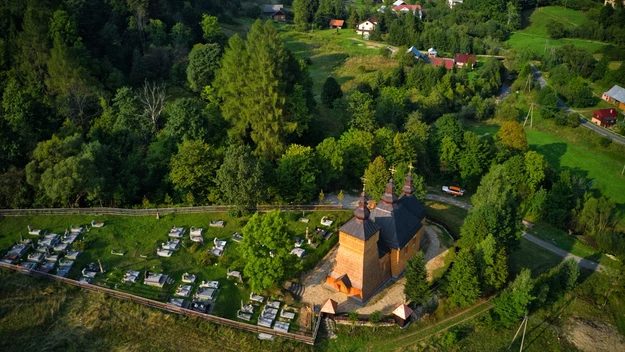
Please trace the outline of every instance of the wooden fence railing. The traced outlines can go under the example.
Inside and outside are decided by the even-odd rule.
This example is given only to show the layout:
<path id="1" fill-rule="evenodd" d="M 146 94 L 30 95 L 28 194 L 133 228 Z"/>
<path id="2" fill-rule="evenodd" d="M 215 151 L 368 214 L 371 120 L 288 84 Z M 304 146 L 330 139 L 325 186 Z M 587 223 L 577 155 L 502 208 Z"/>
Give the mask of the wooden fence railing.
<path id="1" fill-rule="evenodd" d="M 211 212 L 226 212 L 231 208 L 228 206 L 196 206 L 194 207 L 151 208 L 145 209 L 135 209 L 113 208 L 102 207 L 98 208 L 51 208 L 29 209 L 0 209 L 0 215 L 7 216 L 47 215 L 112 215 L 138 216 L 176 214 L 208 213 Z M 336 205 L 260 205 L 251 210 L 262 212 L 267 212 L 272 210 L 291 211 L 333 210 L 339 210 L 344 209 L 340 203 Z"/>
<path id="2" fill-rule="evenodd" d="M 174 306 L 166 303 L 153 300 L 91 284 L 83 283 L 70 279 L 50 274 L 28 269 L 23 267 L 0 262 L 0 268 L 10 269 L 23 274 L 39 277 L 43 277 L 91 291 L 106 294 L 110 296 L 174 313 L 197 317 L 219 324 L 256 333 L 265 333 L 309 344 L 314 346 L 320 323 L 320 316 L 318 316 L 312 335 L 304 335 L 292 333 L 287 333 L 264 327 L 235 321 L 209 314 L 202 313 L 187 309 Z"/>

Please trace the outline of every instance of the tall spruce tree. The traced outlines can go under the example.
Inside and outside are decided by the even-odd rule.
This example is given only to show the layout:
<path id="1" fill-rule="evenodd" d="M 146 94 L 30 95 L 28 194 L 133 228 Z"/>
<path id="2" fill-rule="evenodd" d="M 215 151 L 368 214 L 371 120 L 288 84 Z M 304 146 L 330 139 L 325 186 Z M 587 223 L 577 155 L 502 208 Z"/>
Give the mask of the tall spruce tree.
<path id="1" fill-rule="evenodd" d="M 407 263 L 405 275 L 406 277 L 406 283 L 404 289 L 404 293 L 407 300 L 419 305 L 425 304 L 430 299 L 431 295 L 429 288 L 429 283 L 427 280 L 427 274 L 425 266 L 424 254 L 420 252 L 413 256 Z"/>
<path id="2" fill-rule="evenodd" d="M 462 307 L 470 305 L 476 301 L 480 294 L 479 284 L 476 266 L 473 255 L 471 252 L 465 249 L 460 251 L 458 255 L 453 262 L 452 267 L 447 276 L 447 280 L 448 284 L 447 288 L 447 292 L 449 296 L 449 300 L 452 305 Z"/>
<path id="3" fill-rule="evenodd" d="M 286 139 L 296 132 L 299 136 L 306 128 L 314 102 L 312 98 L 311 83 L 303 62 L 296 60 L 283 43 L 272 23 L 268 21 L 264 24 L 258 19 L 253 25 L 245 42 L 235 35 L 230 40 L 222 61 L 222 67 L 215 80 L 218 96 L 223 100 L 222 109 L 223 117 L 231 123 L 230 135 L 240 140 L 251 139 L 255 145 L 255 153 L 266 160 L 273 160 L 281 155 L 285 148 Z"/>

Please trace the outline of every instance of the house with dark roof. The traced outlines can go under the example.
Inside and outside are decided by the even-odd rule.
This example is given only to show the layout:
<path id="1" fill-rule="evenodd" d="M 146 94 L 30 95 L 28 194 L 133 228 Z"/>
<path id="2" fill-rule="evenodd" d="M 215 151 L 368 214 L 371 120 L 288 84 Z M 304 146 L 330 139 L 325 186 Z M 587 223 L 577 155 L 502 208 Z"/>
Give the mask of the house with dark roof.
<path id="1" fill-rule="evenodd" d="M 456 54 L 454 59 L 455 63 L 458 68 L 463 68 L 469 65 L 469 62 L 471 65 L 470 69 L 474 69 L 476 65 L 476 56 L 472 54 Z"/>
<path id="2" fill-rule="evenodd" d="M 285 9 L 279 9 L 274 13 L 269 16 L 275 21 L 286 21 L 287 14 L 286 13 L 284 10 Z"/>
<path id="3" fill-rule="evenodd" d="M 327 277 L 325 283 L 326 287 L 346 294 L 351 298 L 364 303 L 388 281 L 399 277 L 403 272 L 409 259 L 418 252 L 425 229 L 425 207 L 413 194 L 414 190 L 412 175 L 410 171 L 405 179 L 400 198 L 395 194 L 393 179 L 389 180 L 384 194 L 375 207 L 369 209 L 367 197 L 363 189 L 358 208 L 354 210 L 354 216 L 339 229 L 339 245 L 332 271 Z"/>
<path id="4" fill-rule="evenodd" d="M 625 89 L 615 84 L 610 90 L 602 94 L 602 99 L 612 104 L 616 105 L 619 109 L 625 110 Z"/>
<path id="5" fill-rule="evenodd" d="M 264 5 L 263 8 L 263 14 L 268 15 L 270 15 L 278 11 L 283 9 L 283 5 L 279 4 L 277 5 Z"/>
<path id="6" fill-rule="evenodd" d="M 359 35 L 363 35 L 367 34 L 367 35 L 375 29 L 375 27 L 378 23 L 378 19 L 376 18 L 370 18 L 358 24 L 356 32 Z"/>
<path id="7" fill-rule="evenodd" d="M 618 116 L 618 111 L 614 108 L 607 109 L 599 109 L 594 111 L 592 117 L 591 122 L 596 124 L 602 127 L 608 128 L 616 124 Z"/>

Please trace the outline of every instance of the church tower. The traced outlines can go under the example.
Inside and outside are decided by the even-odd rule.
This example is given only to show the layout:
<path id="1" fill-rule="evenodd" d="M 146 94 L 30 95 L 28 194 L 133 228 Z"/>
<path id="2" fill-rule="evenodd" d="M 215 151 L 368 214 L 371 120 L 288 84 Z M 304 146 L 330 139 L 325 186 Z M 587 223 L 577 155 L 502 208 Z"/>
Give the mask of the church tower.
<path id="1" fill-rule="evenodd" d="M 389 276 L 386 272 L 388 268 L 384 265 L 380 265 L 378 246 L 380 227 L 369 219 L 370 212 L 367 206 L 367 198 L 363 189 L 358 207 L 354 211 L 354 217 L 339 229 L 339 245 L 336 257 L 336 264 L 332 272 L 326 279 L 326 284 L 338 291 L 345 293 L 361 301 L 370 296 Z"/>

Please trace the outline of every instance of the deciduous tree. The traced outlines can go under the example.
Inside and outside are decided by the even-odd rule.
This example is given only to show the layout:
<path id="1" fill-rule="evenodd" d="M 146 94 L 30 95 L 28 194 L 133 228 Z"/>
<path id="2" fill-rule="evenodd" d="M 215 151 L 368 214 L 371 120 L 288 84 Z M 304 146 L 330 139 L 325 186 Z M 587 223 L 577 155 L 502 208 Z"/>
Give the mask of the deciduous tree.
<path id="1" fill-rule="evenodd" d="M 388 182 L 390 177 L 390 173 L 387 166 L 384 157 L 378 156 L 369 165 L 365 171 L 364 176 L 366 180 L 366 188 L 367 192 L 371 197 L 377 201 L 379 201 L 383 193 L 384 193 L 385 187 Z"/>
<path id="2" fill-rule="evenodd" d="M 249 278 L 249 283 L 253 291 L 263 291 L 281 282 L 290 271 L 290 267 L 295 263 L 295 256 L 291 255 L 292 240 L 287 228 L 287 224 L 279 210 L 275 210 L 263 215 L 256 213 L 252 216 L 242 231 L 244 237 L 240 249 L 246 261 L 244 275 Z"/>

